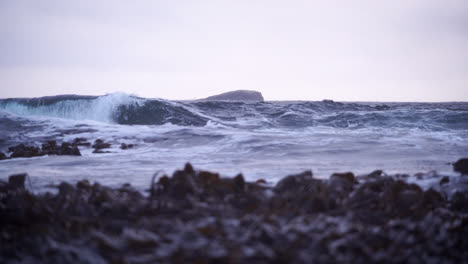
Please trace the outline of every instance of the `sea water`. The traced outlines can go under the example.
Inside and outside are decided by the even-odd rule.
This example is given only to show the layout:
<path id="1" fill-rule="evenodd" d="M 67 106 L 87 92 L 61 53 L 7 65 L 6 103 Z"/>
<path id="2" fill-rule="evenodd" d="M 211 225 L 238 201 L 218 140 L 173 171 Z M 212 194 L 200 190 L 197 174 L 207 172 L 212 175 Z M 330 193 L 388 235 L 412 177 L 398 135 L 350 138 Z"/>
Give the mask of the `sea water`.
<path id="1" fill-rule="evenodd" d="M 0 179 L 5 179 L 12 174 L 25 172 L 29 174 L 32 187 L 39 190 L 62 181 L 74 182 L 83 179 L 116 186 L 129 182 L 141 190 L 148 187 L 153 175 L 171 174 L 174 170 L 182 168 L 186 162 L 192 163 L 196 169 L 219 172 L 223 176 L 234 176 L 241 172 L 247 180 L 263 179 L 273 184 L 282 177 L 311 169 L 316 178 L 328 178 L 332 173 L 350 171 L 358 175 L 380 169 L 389 174 L 406 174 L 412 176 L 418 173 L 433 174 L 455 177 L 451 163 L 462 157 L 468 157 L 468 102 L 442 103 L 371 103 L 367 102 L 301 101 L 233 102 L 225 101 L 173 101 L 143 98 L 120 93 L 101 96 L 87 96 L 67 95 L 25 99 L 0 99 L 0 151 L 6 153 L 9 147 L 22 143 L 39 146 L 47 140 L 72 141 L 76 138 L 86 138 L 91 143 L 98 139 L 111 143 L 108 153 L 94 154 L 92 148 L 80 147 L 82 156 L 48 156 L 29 158 L 19 158 L 0 161 Z M 119 148 L 121 143 L 134 144 L 133 148 L 123 150 Z"/>

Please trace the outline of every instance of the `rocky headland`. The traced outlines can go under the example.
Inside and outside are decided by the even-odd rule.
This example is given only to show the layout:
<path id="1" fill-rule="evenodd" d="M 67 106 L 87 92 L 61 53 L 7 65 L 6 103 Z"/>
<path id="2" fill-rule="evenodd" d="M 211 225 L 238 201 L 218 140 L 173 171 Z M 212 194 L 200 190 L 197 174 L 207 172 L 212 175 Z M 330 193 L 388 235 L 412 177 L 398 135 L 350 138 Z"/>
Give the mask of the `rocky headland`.
<path id="1" fill-rule="evenodd" d="M 245 90 L 234 90 L 236 91 L 232 91 L 224 93 L 218 95 L 210 96 L 204 99 L 201 100 L 203 101 L 254 101 L 261 102 L 265 101 L 261 93 L 257 91 Z"/>

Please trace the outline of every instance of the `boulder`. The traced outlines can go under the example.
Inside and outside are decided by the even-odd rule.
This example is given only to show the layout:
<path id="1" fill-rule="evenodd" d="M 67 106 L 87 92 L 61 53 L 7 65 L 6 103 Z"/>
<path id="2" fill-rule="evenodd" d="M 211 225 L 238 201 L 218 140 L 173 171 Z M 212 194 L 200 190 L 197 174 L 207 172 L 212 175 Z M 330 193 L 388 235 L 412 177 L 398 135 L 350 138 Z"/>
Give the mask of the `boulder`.
<path id="1" fill-rule="evenodd" d="M 134 144 L 130 144 L 122 143 L 121 144 L 120 148 L 123 150 L 130 149 L 128 148 L 133 148 L 134 146 Z"/>
<path id="2" fill-rule="evenodd" d="M 59 147 L 57 144 L 55 140 L 53 141 L 47 141 L 46 143 L 42 144 L 42 152 L 46 155 L 70 155 L 81 156 L 81 154 L 77 146 L 72 143 L 64 142 Z"/>
<path id="3" fill-rule="evenodd" d="M 440 181 L 439 184 L 441 185 L 446 184 L 450 182 L 450 178 L 448 176 L 444 176 Z"/>
<path id="4" fill-rule="evenodd" d="M 75 138 L 73 142 L 72 141 L 72 146 L 77 147 L 77 146 L 81 146 L 90 147 L 91 145 L 91 143 L 87 142 L 87 139 L 85 138 Z"/>
<path id="5" fill-rule="evenodd" d="M 59 155 L 68 155 L 81 156 L 81 154 L 78 148 L 78 147 L 72 145 L 71 143 L 63 142 L 60 148 Z"/>
<path id="6" fill-rule="evenodd" d="M 451 208 L 454 210 L 464 212 L 468 212 L 468 191 L 457 191 L 453 196 L 450 202 L 451 202 Z"/>
<path id="7" fill-rule="evenodd" d="M 456 162 L 453 165 L 454 172 L 455 171 L 459 172 L 464 175 L 468 175 L 468 158 L 463 158 L 461 159 L 460 159 Z"/>
<path id="8" fill-rule="evenodd" d="M 354 184 L 357 182 L 353 173 L 348 172 L 346 173 L 333 173 L 328 181 L 328 189 L 330 193 L 330 199 L 334 199 L 335 203 L 339 203 L 347 197 L 349 193 L 353 191 Z"/>
<path id="9" fill-rule="evenodd" d="M 288 217 L 293 217 L 303 213 L 310 213 L 323 212 L 335 206 L 331 203 L 330 204 L 328 186 L 326 181 L 312 178 L 312 171 L 305 171 L 305 172 L 295 175 L 288 176 L 278 182 L 274 188 L 275 195 L 270 201 L 270 206 L 275 212 Z"/>
<path id="10" fill-rule="evenodd" d="M 55 140 L 50 140 L 52 141 L 47 141 L 47 142 L 42 144 L 42 150 L 45 155 L 57 155 L 58 151 L 59 153 L 59 149 L 60 149 Z"/>
<path id="11" fill-rule="evenodd" d="M 233 178 L 233 188 L 234 192 L 239 193 L 241 193 L 245 191 L 245 188 L 246 184 L 244 178 L 242 174 L 238 174 L 237 176 Z"/>
<path id="12" fill-rule="evenodd" d="M 0 152 L 0 160 L 4 160 L 9 158 L 2 152 Z"/>
<path id="13" fill-rule="evenodd" d="M 23 144 L 19 144 L 19 145 L 12 147 L 9 148 L 9 152 L 13 152 L 10 157 L 12 158 L 27 157 L 32 157 L 41 156 L 45 155 L 41 150 L 40 148 L 32 146 L 26 146 Z"/>
<path id="14" fill-rule="evenodd" d="M 279 181 L 276 185 L 274 189 L 275 191 L 280 193 L 283 192 L 294 192 L 302 190 L 307 189 L 309 184 L 310 184 L 314 181 L 312 171 L 308 170 L 303 172 L 299 174 L 286 176 L 286 177 Z"/>
<path id="15" fill-rule="evenodd" d="M 110 148 L 111 144 L 110 143 L 106 143 L 102 140 L 100 139 L 96 139 L 93 145 L 92 144 L 92 148 L 93 148 L 97 150 L 108 148 Z"/>
<path id="16" fill-rule="evenodd" d="M 17 174 L 9 176 L 8 181 L 8 186 L 10 190 L 24 190 L 25 188 L 25 182 L 27 175 L 28 174 L 24 173 L 22 174 Z"/>

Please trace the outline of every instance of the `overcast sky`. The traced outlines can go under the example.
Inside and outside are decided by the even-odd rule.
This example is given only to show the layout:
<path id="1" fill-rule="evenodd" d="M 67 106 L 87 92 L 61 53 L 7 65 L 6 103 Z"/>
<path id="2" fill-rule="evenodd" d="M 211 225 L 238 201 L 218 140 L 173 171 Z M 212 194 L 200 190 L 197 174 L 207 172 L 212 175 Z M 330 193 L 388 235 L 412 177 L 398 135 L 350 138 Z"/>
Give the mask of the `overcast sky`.
<path id="1" fill-rule="evenodd" d="M 387 1 L 365 0 L 282 1 L 264 0 L 208 1 L 146 0 L 125 1 L 113 0 L 87 0 L 75 1 L 53 0 L 0 0 L 0 97 L 29 97 L 62 94 L 103 94 L 120 91 L 146 97 L 157 97 L 171 99 L 195 99 L 235 89 L 248 89 L 261 91 L 267 100 L 320 100 L 325 99 L 356 101 L 468 101 L 468 0 L 397 0 Z"/>

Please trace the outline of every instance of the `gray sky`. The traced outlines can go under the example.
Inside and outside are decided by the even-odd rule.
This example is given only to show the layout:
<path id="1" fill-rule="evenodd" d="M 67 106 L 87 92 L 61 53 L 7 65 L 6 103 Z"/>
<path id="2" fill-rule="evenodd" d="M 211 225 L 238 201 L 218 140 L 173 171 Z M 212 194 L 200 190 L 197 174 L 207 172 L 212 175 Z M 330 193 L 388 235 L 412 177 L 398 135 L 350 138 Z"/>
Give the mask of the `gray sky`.
<path id="1" fill-rule="evenodd" d="M 267 100 L 318 100 L 325 99 L 361 101 L 468 101 L 468 0 L 402 0 L 382 1 L 370 0 L 276 1 L 272 0 L 258 1 L 254 0 L 218 1 L 94 0 L 69 1 L 57 0 L 0 0 L 0 97 L 28 97 L 61 94 L 102 94 L 119 91 L 146 97 L 157 97 L 171 99 L 195 99 L 235 89 L 249 89 L 261 91 Z"/>

